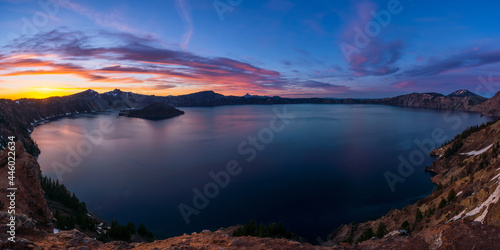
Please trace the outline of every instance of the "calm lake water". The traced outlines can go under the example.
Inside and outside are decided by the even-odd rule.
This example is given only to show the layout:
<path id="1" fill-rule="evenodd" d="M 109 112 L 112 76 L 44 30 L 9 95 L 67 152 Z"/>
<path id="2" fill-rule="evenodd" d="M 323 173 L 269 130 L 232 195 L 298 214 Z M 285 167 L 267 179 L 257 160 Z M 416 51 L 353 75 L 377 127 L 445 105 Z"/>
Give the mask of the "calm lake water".
<path id="1" fill-rule="evenodd" d="M 309 239 L 314 244 L 318 236 L 324 238 L 342 223 L 359 222 L 380 216 L 394 208 L 401 208 L 429 194 L 434 187 L 424 170 L 434 159 L 426 154 L 422 161 L 418 156 L 424 155 L 414 140 L 429 141 L 435 133 L 441 132 L 450 139 L 467 127 L 491 120 L 472 113 L 452 112 L 373 105 L 302 105 L 261 105 L 182 108 L 187 114 L 169 120 L 151 121 L 134 118 L 118 117 L 116 112 L 67 118 L 39 126 L 32 135 L 42 150 L 39 160 L 43 174 L 58 179 L 86 203 L 89 210 L 99 218 L 107 220 L 117 219 L 123 224 L 131 221 L 137 225 L 142 222 L 159 237 L 168 237 L 207 229 L 211 230 L 248 222 L 252 219 L 261 222 L 283 222 L 286 227 Z M 203 192 L 206 184 L 214 181 L 209 173 L 223 171 L 231 159 L 239 163 L 241 173 L 230 177 L 229 185 L 220 189 L 216 197 L 208 198 L 208 205 L 189 217 L 190 223 L 186 223 L 178 207 L 180 203 L 193 207 L 194 188 Z M 414 163 L 414 172 L 401 183 L 396 183 L 392 192 L 384 175 L 388 170 L 397 175 L 401 159 Z M 238 146 L 245 141 L 242 150 L 251 152 L 248 136 L 259 136 L 269 144 L 259 143 L 255 159 L 247 160 L 252 153 L 239 154 Z M 275 118 L 275 109 L 282 113 L 284 108 L 294 116 L 285 124 Z M 283 129 L 270 135 L 270 122 L 275 121 L 273 128 Z M 89 139 L 87 131 L 93 131 L 94 139 Z"/>

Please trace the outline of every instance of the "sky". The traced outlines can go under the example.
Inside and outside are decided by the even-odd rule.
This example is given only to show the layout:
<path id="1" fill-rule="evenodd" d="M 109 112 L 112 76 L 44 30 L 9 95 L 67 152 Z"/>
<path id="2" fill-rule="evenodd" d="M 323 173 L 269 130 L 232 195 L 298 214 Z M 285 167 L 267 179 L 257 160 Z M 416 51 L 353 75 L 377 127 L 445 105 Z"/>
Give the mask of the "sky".
<path id="1" fill-rule="evenodd" d="M 373 98 L 387 97 L 416 92 L 435 92 L 447 94 L 459 89 L 466 89 L 489 98 L 500 89 L 500 30 L 498 10 L 500 2 L 488 1 L 364 0 L 360 1 L 296 0 L 151 0 L 147 1 L 41 0 L 0 0 L 0 98 L 44 98 L 50 96 L 67 95 L 91 89 L 101 93 L 115 89 L 153 95 L 178 95 L 208 90 L 227 95 L 241 96 L 245 94 L 290 97 Z"/>

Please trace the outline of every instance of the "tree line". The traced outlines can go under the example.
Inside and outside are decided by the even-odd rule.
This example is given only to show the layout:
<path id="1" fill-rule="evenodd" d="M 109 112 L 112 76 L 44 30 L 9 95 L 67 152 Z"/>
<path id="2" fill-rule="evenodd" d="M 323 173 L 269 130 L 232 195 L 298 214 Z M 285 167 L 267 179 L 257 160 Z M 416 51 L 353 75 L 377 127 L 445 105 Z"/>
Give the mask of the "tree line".
<path id="1" fill-rule="evenodd" d="M 58 180 L 54 180 L 49 177 L 44 176 L 40 176 L 42 189 L 43 189 L 47 198 L 53 201 L 58 202 L 68 208 L 70 212 L 65 211 L 55 208 L 56 228 L 63 230 L 70 230 L 77 227 L 83 231 L 88 230 L 98 232 L 97 226 L 100 222 L 89 215 L 85 202 L 81 202 L 76 196 L 76 195 L 68 190 L 64 184 L 60 184 Z M 117 220 L 112 220 L 111 226 L 109 228 L 104 222 L 101 227 L 101 235 L 98 239 L 105 242 L 107 241 L 116 240 L 129 241 L 132 235 L 136 234 L 148 240 L 153 240 L 154 236 L 152 232 L 148 231 L 142 222 L 137 228 L 131 221 L 126 225 L 119 224 Z"/>

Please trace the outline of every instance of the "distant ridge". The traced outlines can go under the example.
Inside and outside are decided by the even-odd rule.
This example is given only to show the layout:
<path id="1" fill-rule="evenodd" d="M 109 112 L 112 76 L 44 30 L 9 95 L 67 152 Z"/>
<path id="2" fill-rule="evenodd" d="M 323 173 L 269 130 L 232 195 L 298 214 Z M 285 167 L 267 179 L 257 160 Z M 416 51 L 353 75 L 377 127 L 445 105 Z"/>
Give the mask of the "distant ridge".
<path id="1" fill-rule="evenodd" d="M 243 96 L 241 97 L 248 98 L 282 98 L 278 96 L 269 97 L 271 96 L 265 96 L 255 95 L 251 95 L 248 93 L 247 93 Z"/>

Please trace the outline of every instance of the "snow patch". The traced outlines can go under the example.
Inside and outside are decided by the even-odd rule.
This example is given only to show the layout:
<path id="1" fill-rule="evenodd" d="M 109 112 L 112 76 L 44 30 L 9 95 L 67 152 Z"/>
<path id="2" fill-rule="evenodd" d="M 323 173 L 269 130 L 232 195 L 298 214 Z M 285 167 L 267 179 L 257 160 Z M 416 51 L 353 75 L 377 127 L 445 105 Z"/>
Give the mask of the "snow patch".
<path id="1" fill-rule="evenodd" d="M 463 193 L 463 191 L 459 191 L 456 195 L 456 197 L 457 197 Z"/>
<path id="2" fill-rule="evenodd" d="M 484 209 L 483 213 L 474 220 L 479 222 L 484 223 L 484 220 L 488 212 L 488 209 L 490 205 L 495 203 L 499 201 L 500 195 L 500 186 L 499 184 L 493 193 L 489 196 L 487 200 L 486 200 L 480 205 L 465 215 L 468 216 L 472 216 L 477 214 L 482 210 Z M 491 181 L 497 180 L 500 176 L 500 174 L 494 177 L 493 177 Z"/>
<path id="3" fill-rule="evenodd" d="M 500 195 L 500 185 L 498 185 L 496 189 L 488 198 L 482 205 L 482 206 L 486 207 L 486 208 L 481 215 L 477 217 L 474 221 L 478 221 L 482 223 L 484 223 L 484 220 L 488 212 L 488 209 L 491 204 L 498 202 Z"/>
<path id="4" fill-rule="evenodd" d="M 494 145 L 492 144 L 488 146 L 487 147 L 477 151 L 473 151 L 466 153 L 459 153 L 459 155 L 461 155 L 474 156 L 479 155 L 485 152 Z"/>
<path id="5" fill-rule="evenodd" d="M 465 209 L 459 214 L 451 219 L 450 221 L 456 221 L 462 218 L 463 214 L 466 212 L 467 208 Z"/>
<path id="6" fill-rule="evenodd" d="M 466 213 L 467 208 L 465 209 L 459 214 L 451 219 L 450 221 L 454 221 L 458 220 L 462 218 L 462 216 L 466 217 L 473 216 L 477 214 L 483 210 L 483 212 L 477 217 L 473 220 L 475 221 L 483 223 L 485 218 L 488 213 L 489 206 L 492 204 L 497 203 L 500 198 L 500 174 L 497 175 L 490 180 L 493 181 L 497 180 L 496 184 L 498 184 L 497 188 L 492 193 L 483 203 L 475 208 L 464 215 L 465 211 Z M 458 197 L 458 195 L 463 192 L 460 191 L 457 195 Z M 496 183 L 493 183 L 490 187 L 494 184 Z M 471 196 L 475 194 L 474 192 Z M 499 169 L 496 170 L 500 170 L 500 167 Z"/>

